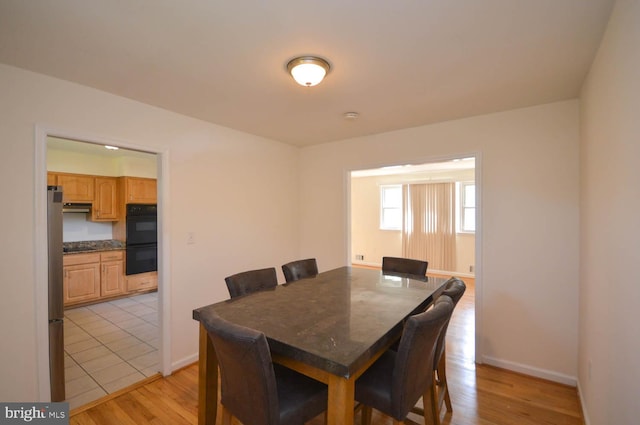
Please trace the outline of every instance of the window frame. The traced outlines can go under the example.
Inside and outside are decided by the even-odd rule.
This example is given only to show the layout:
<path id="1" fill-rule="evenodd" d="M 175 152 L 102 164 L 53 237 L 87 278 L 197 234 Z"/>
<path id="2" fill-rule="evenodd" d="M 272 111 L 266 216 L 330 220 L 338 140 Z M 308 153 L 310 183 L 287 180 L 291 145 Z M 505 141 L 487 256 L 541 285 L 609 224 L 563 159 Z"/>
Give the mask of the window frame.
<path id="1" fill-rule="evenodd" d="M 402 230 L 402 214 L 403 210 L 402 199 L 402 184 L 385 184 L 380 186 L 380 191 L 379 226 L 379 230 L 385 230 L 398 231 Z M 400 190 L 400 204 L 393 206 L 385 206 L 385 194 L 388 189 Z M 385 219 L 385 210 L 399 210 L 400 216 L 400 222 L 395 226 L 389 226 Z"/>
<path id="2" fill-rule="evenodd" d="M 474 202 L 472 206 L 466 206 L 466 187 L 470 186 L 474 186 L 474 197 L 475 199 L 476 187 L 475 189 L 476 184 L 475 181 L 467 181 L 463 182 L 458 182 L 458 198 L 457 196 L 458 208 L 457 233 L 464 234 L 475 234 L 476 232 L 475 220 L 476 214 L 476 203 Z M 465 220 L 466 214 L 464 212 L 468 210 L 473 210 L 474 222 L 474 226 L 473 230 L 466 229 Z"/>

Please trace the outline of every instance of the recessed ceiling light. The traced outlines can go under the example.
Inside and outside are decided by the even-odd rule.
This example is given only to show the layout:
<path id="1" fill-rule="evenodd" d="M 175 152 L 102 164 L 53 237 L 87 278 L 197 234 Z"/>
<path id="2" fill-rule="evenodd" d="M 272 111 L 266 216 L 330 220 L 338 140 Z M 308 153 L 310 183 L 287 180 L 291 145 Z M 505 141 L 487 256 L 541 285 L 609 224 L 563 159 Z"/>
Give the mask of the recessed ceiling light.
<path id="1" fill-rule="evenodd" d="M 354 120 L 358 118 L 359 117 L 359 113 L 357 112 L 347 112 L 343 114 L 343 117 L 347 120 Z"/>
<path id="2" fill-rule="evenodd" d="M 113 146 L 107 145 L 103 146 L 107 149 L 112 150 L 117 150 L 120 148 Z"/>

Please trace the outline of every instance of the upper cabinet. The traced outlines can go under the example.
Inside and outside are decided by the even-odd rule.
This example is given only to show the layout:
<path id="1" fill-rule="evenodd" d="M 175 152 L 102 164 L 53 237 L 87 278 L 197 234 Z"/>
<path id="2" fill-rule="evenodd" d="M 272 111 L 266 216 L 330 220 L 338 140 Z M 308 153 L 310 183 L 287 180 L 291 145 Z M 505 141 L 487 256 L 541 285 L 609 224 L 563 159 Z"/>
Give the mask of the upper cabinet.
<path id="1" fill-rule="evenodd" d="M 117 192 L 118 179 L 114 177 L 101 177 L 97 176 L 94 178 L 95 182 L 95 194 L 91 214 L 91 221 L 118 221 L 118 201 Z"/>
<path id="2" fill-rule="evenodd" d="M 157 204 L 157 184 L 156 179 L 133 177 L 122 177 L 124 189 L 124 203 L 127 204 L 131 203 L 134 204 Z"/>
<path id="3" fill-rule="evenodd" d="M 76 203 L 92 203 L 90 221 L 118 221 L 125 216 L 124 204 L 157 204 L 157 179 L 134 177 L 111 177 L 52 172 L 47 173 L 47 184 L 62 186 L 63 194 L 63 202 Z"/>
<path id="4" fill-rule="evenodd" d="M 56 185 L 62 186 L 63 194 L 63 202 L 81 202 L 92 203 L 94 200 L 94 176 L 86 175 L 56 173 Z"/>

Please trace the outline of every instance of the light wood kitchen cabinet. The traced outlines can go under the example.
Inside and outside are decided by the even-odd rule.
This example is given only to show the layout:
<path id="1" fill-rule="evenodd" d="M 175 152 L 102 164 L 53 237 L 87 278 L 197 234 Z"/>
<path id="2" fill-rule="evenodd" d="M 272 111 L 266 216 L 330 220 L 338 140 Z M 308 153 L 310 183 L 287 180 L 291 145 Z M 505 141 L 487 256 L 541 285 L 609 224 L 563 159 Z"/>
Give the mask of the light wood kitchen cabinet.
<path id="1" fill-rule="evenodd" d="M 102 297 L 119 295 L 125 293 L 124 257 L 124 251 L 109 251 L 100 254 L 101 268 L 100 293 Z"/>
<path id="2" fill-rule="evenodd" d="M 125 250 L 106 251 L 63 255 L 64 291 L 64 307 L 79 305 L 91 304 L 129 295 L 130 294 L 153 291 L 157 289 L 157 271 L 125 276 Z"/>
<path id="3" fill-rule="evenodd" d="M 91 221 L 116 221 L 119 219 L 118 196 L 118 179 L 114 177 L 103 177 L 97 176 L 94 178 L 95 182 L 95 186 L 94 197 L 91 214 Z"/>
<path id="4" fill-rule="evenodd" d="M 75 174 L 65 174 L 59 173 L 56 178 L 56 183 L 58 186 L 62 186 L 63 194 L 63 202 L 81 202 L 92 203 L 94 200 L 94 176 Z"/>
<path id="5" fill-rule="evenodd" d="M 93 300 L 100 298 L 101 294 L 100 279 L 101 281 L 100 264 L 100 254 L 94 253 L 89 254 L 79 254 L 63 257 L 63 296 L 65 306 Z"/>
<path id="6" fill-rule="evenodd" d="M 131 292 L 144 291 L 152 290 L 157 288 L 157 272 L 151 272 L 143 273 L 127 276 L 127 291 Z"/>
<path id="7" fill-rule="evenodd" d="M 125 204 L 133 203 L 134 204 L 157 204 L 157 183 L 156 179 L 133 177 L 123 177 L 124 199 Z"/>
<path id="8" fill-rule="evenodd" d="M 55 173 L 49 172 L 47 174 L 47 185 L 50 186 L 55 186 L 57 183 L 57 176 Z"/>

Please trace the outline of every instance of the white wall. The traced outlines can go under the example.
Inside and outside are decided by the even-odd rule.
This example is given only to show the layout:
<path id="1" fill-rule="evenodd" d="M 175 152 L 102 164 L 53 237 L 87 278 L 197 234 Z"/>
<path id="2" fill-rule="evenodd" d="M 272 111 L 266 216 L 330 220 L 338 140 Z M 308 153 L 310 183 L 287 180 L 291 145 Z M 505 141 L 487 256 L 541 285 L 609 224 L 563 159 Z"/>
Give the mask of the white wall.
<path id="1" fill-rule="evenodd" d="M 348 171 L 394 164 L 416 163 L 477 153 L 481 156 L 476 175 L 480 187 L 482 220 L 479 224 L 482 259 L 476 270 L 481 300 L 481 352 L 478 360 L 574 384 L 577 371 L 578 273 L 579 110 L 578 101 L 574 100 L 419 127 L 305 148 L 301 152 L 300 204 L 301 250 L 305 255 L 315 255 L 327 269 L 348 263 L 347 223 L 348 211 Z"/>
<path id="2" fill-rule="evenodd" d="M 120 150 L 111 157 L 79 152 L 75 152 L 63 149 L 53 148 L 50 145 L 47 150 L 47 170 L 52 171 L 117 177 L 122 176 L 157 178 L 157 156 L 154 154 L 144 154 L 137 152 L 131 152 L 127 154 L 126 150 Z M 56 138 L 48 137 L 47 140 L 56 140 Z"/>
<path id="3" fill-rule="evenodd" d="M 350 203 L 351 207 L 351 262 L 355 264 L 359 263 L 370 265 L 380 266 L 383 256 L 402 257 L 402 240 L 401 231 L 395 230 L 380 230 L 380 185 L 381 177 L 358 177 L 351 179 L 350 191 L 351 197 Z M 364 261 L 357 260 L 355 255 L 364 255 Z"/>
<path id="4" fill-rule="evenodd" d="M 110 158 L 98 158 L 93 155 L 75 152 L 71 152 L 48 148 L 47 151 L 47 171 L 56 172 L 64 172 L 80 174 L 84 174 L 106 176 L 118 176 L 118 161 Z"/>
<path id="5" fill-rule="evenodd" d="M 102 240 L 109 240 L 113 239 L 113 226 L 111 222 L 92 222 L 89 218 L 90 214 L 84 213 L 65 213 L 63 216 L 63 242 L 89 241 Z"/>
<path id="6" fill-rule="evenodd" d="M 640 236 L 637 213 L 640 209 L 640 86 L 640 2 L 619 0 L 616 4 L 598 53 L 583 88 L 581 103 L 581 236 L 579 382 L 588 424 L 637 424 L 640 411 L 638 396 L 640 392 L 640 364 L 637 357 L 640 352 L 640 289 L 637 266 L 640 262 Z"/>
<path id="7" fill-rule="evenodd" d="M 171 300 L 170 328 L 171 332 L 170 361 L 175 366 L 196 358 L 198 340 L 197 323 L 191 319 L 193 309 L 228 297 L 223 277 L 245 269 L 279 265 L 298 256 L 298 211 L 292 207 L 291 194 L 298 193 L 297 169 L 299 150 L 287 145 L 214 125 L 88 88 L 0 64 L 0 138 L 3 150 L 0 169 L 5 202 L 0 212 L 3 240 L 1 255 L 0 339 L 2 346 L 0 368 L 0 401 L 39 400 L 38 361 L 46 347 L 38 344 L 36 331 L 44 325 L 35 321 L 44 314 L 36 311 L 35 296 L 44 289 L 36 286 L 36 269 L 35 226 L 40 220 L 35 215 L 36 196 L 44 197 L 46 182 L 42 171 L 42 181 L 35 182 L 36 124 L 83 136 L 90 136 L 148 150 L 161 152 L 166 166 L 161 177 L 161 204 L 166 222 L 161 235 L 170 253 L 169 275 L 163 276 L 163 283 Z M 186 232 L 194 232 L 196 244 L 186 245 Z M 34 192 L 36 187 L 42 188 L 42 194 Z"/>

